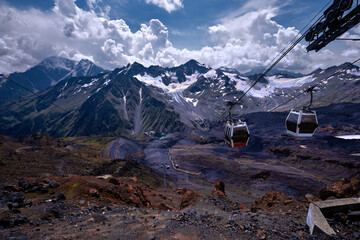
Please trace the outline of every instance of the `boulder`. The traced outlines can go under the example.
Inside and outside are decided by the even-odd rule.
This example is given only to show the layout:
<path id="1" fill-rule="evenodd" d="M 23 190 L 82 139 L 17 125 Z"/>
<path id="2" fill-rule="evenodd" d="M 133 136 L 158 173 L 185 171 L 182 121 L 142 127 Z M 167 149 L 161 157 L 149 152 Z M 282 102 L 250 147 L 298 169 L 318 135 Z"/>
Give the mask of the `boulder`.
<path id="1" fill-rule="evenodd" d="M 160 203 L 158 207 L 158 209 L 167 211 L 168 210 L 174 211 L 176 210 L 172 207 L 164 203 Z"/>
<path id="2" fill-rule="evenodd" d="M 211 196 L 226 197 L 227 197 L 225 193 L 225 185 L 222 181 L 218 181 L 215 185 L 215 186 L 211 194 Z"/>
<path id="3" fill-rule="evenodd" d="M 49 187 L 52 188 L 56 188 L 60 186 L 58 182 L 54 181 L 50 181 L 49 183 Z"/>
<path id="4" fill-rule="evenodd" d="M 311 203 L 311 202 L 315 202 L 321 200 L 319 198 L 309 193 L 308 192 L 305 196 L 305 197 L 307 200 L 307 201 Z"/>
<path id="5" fill-rule="evenodd" d="M 62 201 L 66 200 L 66 196 L 65 196 L 64 192 L 62 192 L 58 194 L 55 199 L 57 201 Z"/>
<path id="6" fill-rule="evenodd" d="M 252 208 L 257 208 L 259 207 L 264 209 L 268 209 L 277 208 L 280 206 L 285 206 L 295 202 L 292 198 L 282 193 L 278 192 L 269 192 L 264 195 L 264 196 L 257 200 L 255 202 L 252 206 Z"/>
<path id="7" fill-rule="evenodd" d="M 91 188 L 89 190 L 89 195 L 96 198 L 100 198 L 100 195 L 97 189 Z"/>
<path id="8" fill-rule="evenodd" d="M 49 220 L 63 217 L 63 212 L 60 208 L 60 207 L 55 204 L 51 203 L 47 204 L 44 204 L 40 206 L 39 213 L 39 218 L 43 220 Z"/>
<path id="9" fill-rule="evenodd" d="M 187 207 L 191 205 L 197 201 L 199 197 L 199 193 L 198 192 L 194 192 L 190 190 L 186 189 L 185 188 L 185 192 L 182 197 L 180 207 L 182 209 Z"/>
<path id="10" fill-rule="evenodd" d="M 329 198 L 330 197 L 340 198 L 344 198 L 359 197 L 360 195 L 360 180 L 354 179 L 356 178 L 350 179 L 344 178 L 330 186 L 324 188 L 320 190 L 318 194 L 321 199 L 325 200 Z"/>

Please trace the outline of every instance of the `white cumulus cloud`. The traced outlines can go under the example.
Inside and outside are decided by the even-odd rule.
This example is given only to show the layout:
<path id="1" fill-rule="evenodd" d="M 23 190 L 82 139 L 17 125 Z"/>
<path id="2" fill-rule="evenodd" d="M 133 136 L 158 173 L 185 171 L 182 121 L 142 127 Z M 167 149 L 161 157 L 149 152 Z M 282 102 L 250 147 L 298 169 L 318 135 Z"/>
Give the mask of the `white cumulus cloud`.
<path id="1" fill-rule="evenodd" d="M 165 9 L 166 11 L 170 13 L 177 10 L 181 8 L 183 8 L 183 0 L 146 0 L 144 1 L 148 4 L 152 4 L 156 5 L 161 8 Z"/>
<path id="2" fill-rule="evenodd" d="M 220 20 L 218 24 L 208 27 L 208 32 L 213 42 L 213 46 L 200 49 L 199 60 L 208 64 L 214 67 L 222 67 L 220 66 L 232 67 L 244 72 L 250 70 L 255 67 L 267 66 L 284 48 L 290 46 L 287 44 L 296 37 L 300 36 L 298 30 L 294 27 L 285 27 L 272 20 L 279 12 L 278 8 L 272 7 L 262 8 L 260 4 L 253 4 L 249 2 L 243 7 L 247 10 L 241 9 Z M 345 57 L 354 56 L 358 50 L 354 50 L 356 43 L 348 43 L 351 49 L 346 50 L 339 56 L 330 51 L 325 48 L 319 52 L 307 52 L 305 44 L 299 44 L 276 66 L 279 68 L 305 73 L 309 73 L 317 68 L 324 68 L 333 65 L 337 65 L 349 60 Z"/>
<path id="3" fill-rule="evenodd" d="M 133 33 L 123 19 L 111 20 L 106 17 L 100 16 L 92 10 L 88 11 L 81 9 L 75 4 L 74 0 L 56 0 L 54 8 L 52 12 L 45 13 L 35 9 L 31 9 L 26 11 L 22 11 L 5 6 L 0 9 L 0 60 L 1 68 L 6 70 L 6 72 L 22 71 L 42 60 L 43 58 L 54 55 L 59 55 L 73 59 L 77 59 L 82 55 L 99 65 L 109 69 L 124 65 L 130 62 L 137 61 L 149 65 L 156 62 L 156 54 L 171 45 L 168 39 L 168 28 L 157 19 L 153 19 L 146 23 L 142 24 L 140 29 Z M 92 1 L 93 5 L 97 1 Z"/>
<path id="4" fill-rule="evenodd" d="M 285 27 L 272 20 L 278 13 L 278 9 L 272 7 L 262 8 L 257 4 L 245 4 L 246 10 L 242 9 L 219 20 L 212 26 L 207 27 L 207 33 L 212 43 L 197 50 L 180 49 L 175 47 L 169 40 L 169 30 L 159 19 L 153 19 L 143 23 L 137 31 L 133 31 L 123 19 L 111 19 L 99 7 L 100 0 L 87 0 L 90 10 L 86 11 L 78 7 L 74 0 L 56 0 L 54 8 L 49 13 L 34 9 L 18 10 L 0 3 L 0 72 L 24 71 L 46 57 L 57 55 L 77 60 L 81 58 L 86 58 L 109 70 L 136 61 L 146 65 L 176 66 L 192 59 L 216 68 L 224 66 L 238 69 L 243 72 L 248 71 L 255 67 L 266 66 L 299 32 L 293 27 Z M 299 72 L 308 73 L 319 67 L 326 67 L 343 63 L 360 52 L 359 42 L 349 42 L 346 50 L 337 55 L 326 48 L 317 53 L 313 52 L 306 53 L 306 45 L 299 44 L 279 63 L 278 67 Z M 169 11 L 182 7 L 182 1 L 178 0 L 168 1 L 146 0 L 150 3 L 161 5 Z M 360 27 L 357 27 L 353 36 L 359 37 Z"/>

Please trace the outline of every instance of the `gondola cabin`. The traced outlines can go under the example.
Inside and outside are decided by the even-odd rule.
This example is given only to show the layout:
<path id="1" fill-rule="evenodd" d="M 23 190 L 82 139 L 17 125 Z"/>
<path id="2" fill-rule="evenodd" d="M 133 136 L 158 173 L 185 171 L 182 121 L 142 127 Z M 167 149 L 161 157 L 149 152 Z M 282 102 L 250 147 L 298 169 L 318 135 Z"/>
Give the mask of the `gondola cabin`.
<path id="1" fill-rule="evenodd" d="M 247 146 L 249 139 L 250 136 L 248 128 L 246 123 L 241 121 L 240 121 L 236 123 L 231 122 L 227 122 L 224 130 L 225 140 L 230 146 L 234 148 L 237 147 Z"/>
<path id="2" fill-rule="evenodd" d="M 316 112 L 311 110 L 296 110 L 292 109 L 286 119 L 286 125 L 287 133 L 293 136 L 300 137 L 312 137 L 318 126 L 318 121 L 317 119 Z"/>

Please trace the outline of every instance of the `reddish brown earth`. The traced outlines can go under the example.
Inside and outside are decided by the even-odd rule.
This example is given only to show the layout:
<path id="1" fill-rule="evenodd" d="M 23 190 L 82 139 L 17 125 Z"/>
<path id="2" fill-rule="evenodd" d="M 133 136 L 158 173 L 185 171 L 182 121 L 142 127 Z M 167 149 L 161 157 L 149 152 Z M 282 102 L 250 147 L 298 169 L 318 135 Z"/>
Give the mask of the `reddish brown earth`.
<path id="1" fill-rule="evenodd" d="M 350 179 L 348 179 L 344 178 L 330 186 L 324 188 L 319 191 L 319 197 L 324 200 L 330 197 L 339 198 L 347 198 L 356 196 L 360 196 L 360 180 L 354 179 L 356 178 Z"/>
<path id="2" fill-rule="evenodd" d="M 300 213 L 306 209 L 306 204 L 286 197 L 278 193 L 271 193 L 271 197 L 266 196 L 253 206 L 247 207 L 228 199 L 223 191 L 225 186 L 219 182 L 215 187 L 212 196 L 208 196 L 186 189 L 165 189 L 140 186 L 132 179 L 107 177 L 83 176 L 71 176 L 37 179 L 20 179 L 17 184 L 6 184 L 2 197 L 17 195 L 23 196 L 23 200 L 6 201 L 7 206 L 2 206 L 1 222 L 3 228 L 0 233 L 3 238 L 19 237 L 25 239 L 41 238 L 62 239 L 74 239 L 78 238 L 103 239 L 166 239 L 170 237 L 177 239 L 201 239 L 205 238 L 216 239 L 236 239 L 242 236 L 251 239 L 277 236 L 281 227 L 279 215 L 294 213 L 298 218 L 293 227 L 306 230 L 302 220 L 306 215 Z M 296 206 L 294 212 L 289 211 L 289 206 Z M 284 204 L 288 207 L 278 212 Z M 268 220 L 262 224 L 262 218 Z M 16 203 L 21 205 L 15 208 Z M 9 208 L 12 203 L 14 207 Z"/>
<path id="3" fill-rule="evenodd" d="M 56 139 L 44 136 L 22 138 L 22 139 L 0 136 L 0 239 L 180 239 L 329 239 L 328 236 L 317 235 L 309 236 L 306 224 L 307 209 L 309 202 L 316 200 L 317 196 L 306 195 L 307 200 L 297 200 L 279 192 L 268 192 L 249 205 L 234 201 L 226 191 L 227 185 L 220 181 L 215 184 L 210 195 L 184 188 L 171 187 L 166 189 L 162 187 L 162 177 L 150 169 L 133 161 L 105 159 L 104 150 L 111 140 L 107 139 Z M 359 196 L 359 180 L 344 180 L 320 191 L 320 197 Z M 332 239 L 356 239 L 357 231 L 345 230 Z M 264 181 L 269 177 L 266 171 L 253 176 Z M 356 226 L 357 222 L 351 222 L 352 226 Z"/>
<path id="4" fill-rule="evenodd" d="M 216 184 L 212 196 L 208 196 L 186 189 L 165 189 L 139 185 L 136 179 L 122 178 L 116 178 L 108 176 L 76 176 L 70 175 L 65 177 L 49 177 L 41 179 L 21 179 L 15 184 L 7 184 L 3 186 L 2 199 L 8 196 L 23 196 L 22 200 L 9 200 L 1 206 L 2 211 L 0 221 L 2 228 L 0 235 L 3 239 L 81 239 L 85 238 L 94 239 L 234 239 L 329 239 L 325 236 L 309 236 L 305 222 L 308 202 L 296 200 L 279 192 L 270 192 L 256 201 L 250 206 L 246 207 L 227 198 L 224 190 L 225 186 L 220 182 Z M 338 239 L 353 239 L 342 236 Z M 9 208 L 17 203 L 21 206 Z"/>

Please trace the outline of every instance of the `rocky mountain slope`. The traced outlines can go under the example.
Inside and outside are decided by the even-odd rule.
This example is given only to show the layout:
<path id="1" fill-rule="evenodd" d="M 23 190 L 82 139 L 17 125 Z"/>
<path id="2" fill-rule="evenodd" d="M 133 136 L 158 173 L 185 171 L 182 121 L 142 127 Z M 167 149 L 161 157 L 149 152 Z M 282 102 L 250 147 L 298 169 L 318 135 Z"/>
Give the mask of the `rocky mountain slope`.
<path id="1" fill-rule="evenodd" d="M 113 72 L 101 74 L 96 77 L 83 77 L 66 79 L 41 93 L 41 97 L 34 96 L 19 100 L 20 108 L 8 111 L 3 107 L 1 114 L 5 125 L 2 131 L 6 134 L 21 135 L 33 132 L 45 132 L 55 136 L 98 135 L 117 135 L 138 134 L 146 129 L 154 129 L 160 131 L 182 131 L 185 127 L 179 119 L 178 114 L 174 112 L 172 106 L 156 99 L 152 91 L 144 84 L 133 77 L 134 72 L 139 73 L 145 68 L 137 63 L 133 65 L 113 70 Z"/>
<path id="2" fill-rule="evenodd" d="M 226 68 L 213 69 L 192 60 L 182 65 L 171 68 L 164 68 L 157 66 L 145 67 L 137 62 L 94 77 L 75 77 L 63 80 L 54 86 L 40 93 L 41 97 L 31 96 L 18 100 L 17 104 L 5 104 L 0 110 L 1 133 L 12 135 L 24 135 L 34 133 L 43 133 L 60 136 L 99 135 L 107 136 L 130 135 L 136 136 L 147 131 L 170 132 L 197 129 L 206 130 L 227 108 L 227 102 L 237 100 L 256 79 L 255 75 L 246 77 L 242 76 L 235 70 Z M 246 113 L 272 110 L 297 95 L 310 86 L 318 85 L 314 100 L 314 107 L 327 106 L 334 103 L 349 102 L 360 103 L 360 72 L 357 66 L 346 63 L 340 66 L 323 70 L 319 69 L 308 75 L 300 76 L 286 72 L 274 74 L 266 77 L 257 84 L 239 103 L 234 109 L 234 115 L 238 117 Z M 296 107 L 301 107 L 309 103 L 309 95 L 303 94 L 295 100 L 280 107 L 276 111 L 287 110 Z M 82 71 L 70 72 L 66 76 L 75 76 Z"/>
<path id="3" fill-rule="evenodd" d="M 21 73 L 16 72 L 9 75 L 9 79 L 13 80 L 23 86 L 35 92 L 39 92 L 44 90 L 51 86 L 53 86 L 63 79 L 67 79 L 72 77 L 93 76 L 105 71 L 102 68 L 97 66 L 89 60 L 83 59 L 79 62 L 60 57 L 53 56 L 45 59 L 37 65 Z M 9 99 L 16 99 L 29 94 L 30 92 L 13 82 L 1 78 L 0 87 L 0 95 L 4 98 Z M 6 103 L 4 99 L 0 99 L 0 104 Z"/>

